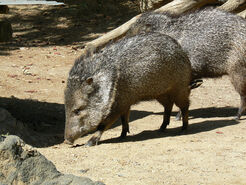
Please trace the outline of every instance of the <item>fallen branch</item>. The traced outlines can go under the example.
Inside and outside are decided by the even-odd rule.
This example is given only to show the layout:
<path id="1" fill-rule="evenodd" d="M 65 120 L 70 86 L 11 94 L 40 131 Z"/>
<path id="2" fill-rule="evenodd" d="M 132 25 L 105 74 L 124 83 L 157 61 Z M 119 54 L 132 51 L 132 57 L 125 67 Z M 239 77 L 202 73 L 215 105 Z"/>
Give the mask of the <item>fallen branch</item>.
<path id="1" fill-rule="evenodd" d="M 179 15 L 187 11 L 194 9 L 196 9 L 205 5 L 206 4 L 213 3 L 211 2 L 216 2 L 216 0 L 175 0 L 171 2 L 154 11 L 157 12 L 168 12 L 177 15 Z"/>
<path id="2" fill-rule="evenodd" d="M 224 3 L 224 4 L 217 8 L 219 9 L 230 12 L 232 12 L 238 8 L 240 6 L 246 2 L 246 0 L 228 0 L 228 1 Z"/>
<path id="3" fill-rule="evenodd" d="M 243 11 L 237 14 L 238 15 L 244 18 L 246 18 L 246 10 Z"/>

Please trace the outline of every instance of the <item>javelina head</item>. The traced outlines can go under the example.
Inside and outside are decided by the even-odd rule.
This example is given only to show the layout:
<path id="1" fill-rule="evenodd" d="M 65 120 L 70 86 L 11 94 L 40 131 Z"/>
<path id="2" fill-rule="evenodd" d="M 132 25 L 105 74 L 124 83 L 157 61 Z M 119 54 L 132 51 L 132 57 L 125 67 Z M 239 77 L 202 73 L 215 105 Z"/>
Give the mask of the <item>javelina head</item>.
<path id="1" fill-rule="evenodd" d="M 115 95 L 115 83 L 112 79 L 112 73 L 108 72 L 102 72 L 98 71 L 88 77 L 88 74 L 81 74 L 81 70 L 78 76 L 78 72 L 70 73 L 65 91 L 65 109 L 66 113 L 65 134 L 65 141 L 67 144 L 71 144 L 78 138 L 90 132 L 95 131 L 100 123 L 106 118 L 110 111 Z"/>

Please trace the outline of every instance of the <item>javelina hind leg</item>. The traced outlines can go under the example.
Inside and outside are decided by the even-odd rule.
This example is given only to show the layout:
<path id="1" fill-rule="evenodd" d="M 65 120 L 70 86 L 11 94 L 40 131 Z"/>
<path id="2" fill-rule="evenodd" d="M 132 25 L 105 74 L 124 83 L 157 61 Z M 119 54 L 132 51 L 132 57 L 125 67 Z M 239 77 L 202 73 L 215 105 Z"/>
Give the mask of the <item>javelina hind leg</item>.
<path id="1" fill-rule="evenodd" d="M 164 131 L 166 128 L 168 124 L 169 126 L 171 113 L 173 107 L 173 103 L 174 105 L 173 101 L 172 101 L 169 99 L 165 97 L 160 98 L 156 99 L 163 105 L 165 109 L 164 112 L 163 122 L 160 128 L 160 131 Z"/>
<path id="2" fill-rule="evenodd" d="M 182 108 L 181 109 L 183 123 L 182 130 L 186 130 L 188 126 L 188 108 L 189 106 Z"/>
<path id="3" fill-rule="evenodd" d="M 189 86 L 190 90 L 193 89 L 198 88 L 203 82 L 203 80 L 201 79 L 194 79 L 196 80 L 192 80 Z M 181 120 L 181 116 L 182 114 L 180 109 L 176 116 L 176 120 L 178 121 Z"/>
<path id="4" fill-rule="evenodd" d="M 243 113 L 245 112 L 246 108 L 246 97 L 241 96 L 240 98 L 241 98 L 240 106 L 236 117 L 234 118 L 237 120 L 239 120 Z"/>
<path id="5" fill-rule="evenodd" d="M 122 131 L 120 137 L 121 139 L 125 138 L 127 134 L 127 132 L 130 133 L 129 128 L 129 122 L 130 108 L 129 108 L 125 114 L 121 115 L 122 129 Z"/>
<path id="6" fill-rule="evenodd" d="M 188 117 L 189 101 L 189 97 L 190 89 L 187 90 L 189 91 L 184 91 L 184 92 L 179 94 L 179 96 L 177 96 L 175 100 L 175 104 L 180 108 L 182 116 L 182 123 L 183 121 L 182 131 L 187 129 L 188 125 Z"/>
<path id="7" fill-rule="evenodd" d="M 235 89 L 240 95 L 240 104 L 237 115 L 235 117 L 236 120 L 239 120 L 243 113 L 245 112 L 246 108 L 246 78 L 244 77 L 246 72 L 246 70 L 243 70 L 241 67 L 240 69 L 236 68 L 230 75 L 231 79 L 231 83 L 232 83 Z"/>

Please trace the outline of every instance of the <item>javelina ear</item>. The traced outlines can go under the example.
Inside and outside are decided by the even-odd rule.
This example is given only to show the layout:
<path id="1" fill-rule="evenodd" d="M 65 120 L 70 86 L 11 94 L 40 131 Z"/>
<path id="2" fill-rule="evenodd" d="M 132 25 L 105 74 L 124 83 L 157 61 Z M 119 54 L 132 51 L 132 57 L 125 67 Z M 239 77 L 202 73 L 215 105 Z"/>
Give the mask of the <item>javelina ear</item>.
<path id="1" fill-rule="evenodd" d="M 91 77 L 87 79 L 86 82 L 89 86 L 90 85 L 93 83 L 93 77 L 92 79 Z"/>

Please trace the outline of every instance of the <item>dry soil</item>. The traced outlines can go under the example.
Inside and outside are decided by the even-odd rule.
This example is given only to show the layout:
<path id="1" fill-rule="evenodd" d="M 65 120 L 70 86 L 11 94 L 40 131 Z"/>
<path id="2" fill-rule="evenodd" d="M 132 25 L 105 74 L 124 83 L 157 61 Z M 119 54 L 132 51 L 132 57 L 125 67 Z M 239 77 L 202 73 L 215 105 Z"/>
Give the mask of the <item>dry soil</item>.
<path id="1" fill-rule="evenodd" d="M 189 129 L 184 133 L 180 133 L 182 122 L 174 120 L 178 109 L 174 108 L 170 125 L 164 133 L 160 133 L 158 130 L 162 122 L 163 107 L 155 101 L 138 103 L 132 107 L 130 119 L 130 133 L 125 140 L 118 140 L 121 130 L 119 121 L 109 130 L 104 133 L 98 146 L 90 147 L 79 146 L 72 148 L 62 143 L 63 139 L 64 119 L 63 92 L 69 70 L 73 64 L 75 58 L 79 56 L 85 42 L 99 36 L 128 19 L 138 12 L 130 11 L 129 16 L 122 19 L 116 16 L 100 13 L 82 21 L 73 18 L 78 15 L 73 12 L 70 17 L 63 15 L 65 10 L 69 12 L 76 5 L 64 6 L 66 7 L 26 6 L 10 6 L 10 14 L 3 16 L 12 22 L 14 33 L 14 39 L 12 43 L 4 43 L 0 45 L 0 106 L 7 108 L 17 119 L 23 121 L 42 137 L 33 144 L 41 153 L 54 163 L 60 172 L 89 177 L 96 181 L 102 181 L 107 185 L 169 184 L 176 185 L 187 184 L 242 185 L 246 184 L 246 115 L 238 122 L 232 119 L 236 114 L 239 103 L 239 96 L 235 91 L 227 76 L 216 80 L 205 80 L 201 87 L 192 91 L 189 118 Z M 91 134 L 76 141 L 78 145 L 84 144 L 91 136 Z"/>

